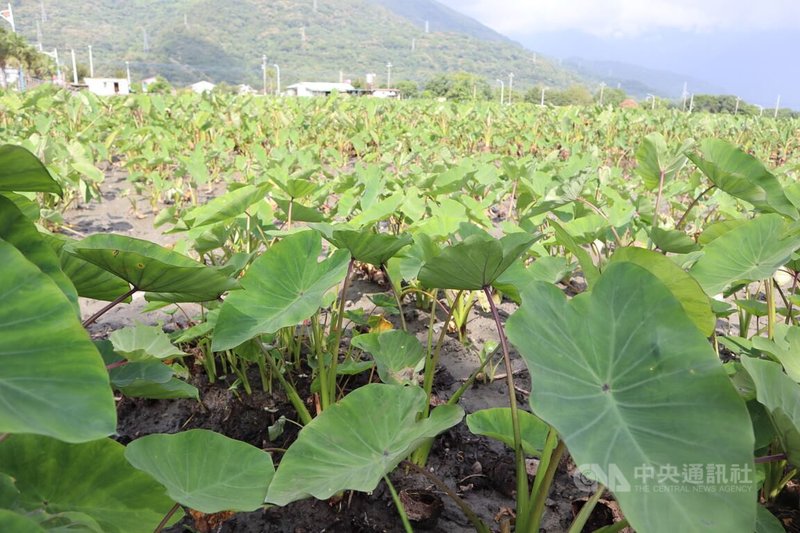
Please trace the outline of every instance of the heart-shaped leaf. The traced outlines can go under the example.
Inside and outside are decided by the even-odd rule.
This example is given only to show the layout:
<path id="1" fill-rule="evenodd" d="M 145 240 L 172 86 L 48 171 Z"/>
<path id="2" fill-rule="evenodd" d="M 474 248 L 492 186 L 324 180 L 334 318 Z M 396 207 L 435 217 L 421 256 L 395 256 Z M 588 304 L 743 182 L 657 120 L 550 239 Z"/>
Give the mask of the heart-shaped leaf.
<path id="1" fill-rule="evenodd" d="M 186 356 L 186 354 L 172 344 L 168 336 L 160 327 L 139 324 L 135 326 L 127 327 L 114 331 L 109 337 L 116 352 L 130 361 L 145 361 L 153 359 L 167 359 Z"/>
<path id="2" fill-rule="evenodd" d="M 231 219 L 245 212 L 250 206 L 263 198 L 266 190 L 265 186 L 245 185 L 213 199 L 204 205 L 196 207 L 183 215 L 182 219 L 188 227 L 195 228 Z"/>
<path id="3" fill-rule="evenodd" d="M 650 134 L 645 137 L 636 152 L 636 157 L 638 164 L 637 171 L 644 181 L 645 185 L 648 189 L 654 189 L 658 187 L 663 174 L 664 183 L 671 181 L 686 163 L 687 158 L 685 153 L 692 145 L 693 141 L 686 142 L 676 153 L 670 153 L 667 147 L 666 142 L 662 134 L 656 132 Z"/>
<path id="4" fill-rule="evenodd" d="M 340 250 L 321 262 L 317 262 L 321 251 L 321 236 L 315 231 L 303 231 L 289 236 L 274 245 L 254 261 L 246 275 L 241 280 L 243 290 L 230 295 L 223 304 L 214 333 L 212 350 L 219 351 L 233 348 L 257 335 L 277 332 L 280 328 L 294 325 L 308 318 L 320 308 L 325 294 L 344 279 L 349 261 L 349 252 Z"/>
<path id="5" fill-rule="evenodd" d="M 95 234 L 77 242 L 65 246 L 65 250 L 114 274 L 128 282 L 138 290 L 150 293 L 158 293 L 162 299 L 175 302 L 198 302 L 214 300 L 224 292 L 238 287 L 238 282 L 229 278 L 217 268 L 208 267 L 187 257 L 150 242 L 126 236 L 109 234 Z"/>
<path id="6" fill-rule="evenodd" d="M 775 271 L 787 262 L 794 251 L 800 248 L 800 232 L 787 226 L 782 216 L 775 214 L 765 214 L 741 224 L 718 237 L 704 247 L 703 254 L 689 271 L 709 295 L 715 295 L 735 281 L 752 281 L 764 279 L 773 275 Z"/>
<path id="7" fill-rule="evenodd" d="M 681 304 L 658 278 L 636 264 L 624 262 L 610 264 L 590 293 L 583 293 L 569 302 L 555 286 L 538 283 L 523 291 L 521 308 L 507 321 L 508 336 L 528 365 L 533 383 L 530 405 L 535 415 L 555 427 L 584 474 L 607 485 L 615 494 L 632 527 L 639 531 L 753 531 L 756 509 L 753 456 L 754 436 L 748 412 L 708 341 L 687 316 Z M 727 479 L 712 474 L 710 482 L 701 467 L 700 478 L 691 476 L 690 465 L 711 465 L 739 477 Z"/>
<path id="8" fill-rule="evenodd" d="M 467 415 L 466 422 L 469 429 L 473 434 L 486 436 L 500 441 L 513 449 L 514 445 L 513 428 L 510 408 L 492 408 L 483 409 Z M 549 431 L 549 426 L 536 416 L 526 411 L 519 409 L 518 414 L 523 451 L 527 454 L 533 456 L 540 456 Z"/>
<path id="9" fill-rule="evenodd" d="M 125 456 L 134 467 L 145 472 L 165 486 L 170 497 L 181 504 L 206 514 L 228 511 L 253 511 L 262 506 L 271 480 L 275 471 L 269 454 L 248 444 L 208 430 L 196 429 L 173 434 L 153 434 L 135 440 L 129 444 L 125 451 Z"/>
<path id="10" fill-rule="evenodd" d="M 19 507 L 33 514 L 81 513 L 90 517 L 99 524 L 105 533 L 151 533 L 174 504 L 164 493 L 164 489 L 149 476 L 133 468 L 124 458 L 124 446 L 110 439 L 102 439 L 80 444 L 69 444 L 45 437 L 30 435 L 13 435 L 0 445 L 0 470 L 13 477 L 20 492 L 16 502 Z M 168 523 L 175 523 L 182 515 L 179 510 Z"/>
<path id="11" fill-rule="evenodd" d="M 36 156 L 24 148 L 8 144 L 0 146 L 0 191 L 39 192 L 48 192 L 63 196 L 62 188 L 50 175 L 46 168 Z"/>
<path id="12" fill-rule="evenodd" d="M 497 278 L 537 240 L 540 236 L 523 233 L 512 233 L 498 240 L 485 235 L 477 234 L 471 235 L 460 242 L 446 248 L 437 256 L 426 262 L 420 270 L 418 279 L 424 286 L 432 288 L 464 290 L 480 290 L 491 285 Z"/>
<path id="13" fill-rule="evenodd" d="M 380 333 L 372 333 L 355 336 L 351 341 L 352 345 L 372 355 L 375 360 L 379 376 L 382 382 L 390 384 L 398 384 L 415 383 L 414 378 L 424 363 L 425 354 L 422 345 L 416 337 L 402 330 L 393 330 Z"/>
<path id="14" fill-rule="evenodd" d="M 777 178 L 766 169 L 762 163 L 752 156 L 726 141 L 719 139 L 712 138 L 701 141 L 700 154 L 688 153 L 689 157 L 708 178 L 718 187 L 729 194 L 748 202 L 761 211 L 779 213 L 794 219 L 798 219 L 798 211 L 786 196 Z"/>
<path id="15" fill-rule="evenodd" d="M 338 230 L 334 229 L 329 237 L 325 237 L 338 248 L 347 249 L 355 260 L 381 267 L 401 249 L 411 244 L 413 240 L 409 234 L 395 235 L 375 233 L 369 230 Z"/>
<path id="16" fill-rule="evenodd" d="M 107 372 L 97 351 L 79 321 L 73 307 L 53 281 L 10 244 L 0 238 L 0 263 L 2 270 L 0 277 L 0 385 L 0 432 L 19 433 L 32 433 L 52 436 L 68 442 L 81 442 L 101 438 L 114 432 L 116 427 L 116 412 Z"/>
<path id="17" fill-rule="evenodd" d="M 282 459 L 268 492 L 267 502 L 282 505 L 311 496 L 320 499 L 327 499 L 337 492 L 348 489 L 366 492 L 374 490 L 381 478 L 392 470 L 422 442 L 455 425 L 463 418 L 463 410 L 457 406 L 444 405 L 433 409 L 429 418 L 417 419 L 427 399 L 422 388 L 380 384 L 369 384 L 357 389 L 324 411 L 303 428 Z"/>

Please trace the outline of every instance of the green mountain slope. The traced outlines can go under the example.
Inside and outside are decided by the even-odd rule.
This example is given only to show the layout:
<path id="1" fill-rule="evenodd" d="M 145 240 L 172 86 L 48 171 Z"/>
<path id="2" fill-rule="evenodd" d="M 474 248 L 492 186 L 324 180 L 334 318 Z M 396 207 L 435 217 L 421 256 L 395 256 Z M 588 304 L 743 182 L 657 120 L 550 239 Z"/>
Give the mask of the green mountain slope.
<path id="1" fill-rule="evenodd" d="M 431 0 L 416 0 L 390 3 L 386 0 L 316 0 L 296 0 L 81 0 L 44 0 L 46 19 L 42 17 L 40 2 L 18 0 L 12 2 L 18 31 L 36 43 L 38 19 L 45 50 L 57 47 L 63 63 L 69 63 L 69 49 L 74 47 L 80 64 L 88 65 L 88 45 L 92 45 L 96 76 L 109 75 L 123 71 L 128 60 L 133 79 L 162 74 L 174 83 L 183 84 L 205 79 L 262 86 L 261 56 L 266 53 L 271 84 L 274 74 L 273 64 L 280 65 L 283 85 L 299 81 L 338 81 L 341 73 L 344 79 L 363 79 L 367 73 L 376 73 L 378 85 L 386 83 L 386 62 L 392 62 L 392 80 L 408 79 L 421 81 L 443 72 L 466 71 L 482 75 L 494 84 L 497 77 L 506 81 L 509 71 L 515 74 L 515 86 L 520 87 L 541 83 L 551 86 L 564 86 L 579 80 L 578 76 L 534 55 L 477 22 Z M 424 32 L 424 20 L 431 20 L 430 34 Z"/>

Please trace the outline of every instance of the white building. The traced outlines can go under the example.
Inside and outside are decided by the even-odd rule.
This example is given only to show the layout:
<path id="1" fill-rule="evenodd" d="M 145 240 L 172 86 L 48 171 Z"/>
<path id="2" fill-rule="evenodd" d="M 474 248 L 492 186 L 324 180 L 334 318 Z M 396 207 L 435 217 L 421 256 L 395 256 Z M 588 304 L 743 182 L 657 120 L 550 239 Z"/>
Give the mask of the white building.
<path id="1" fill-rule="evenodd" d="M 396 89 L 375 89 L 371 95 L 377 98 L 387 98 L 398 99 L 400 96 L 400 92 Z"/>
<path id="2" fill-rule="evenodd" d="M 192 91 L 199 94 L 212 91 L 215 87 L 215 84 L 207 81 L 200 81 L 191 85 L 190 87 Z"/>
<path id="3" fill-rule="evenodd" d="M 313 96 L 327 96 L 335 91 L 342 94 L 349 94 L 357 91 L 350 83 L 309 82 L 301 82 L 286 87 L 286 94 L 292 96 L 310 97 Z"/>
<path id="4" fill-rule="evenodd" d="M 157 77 L 148 77 L 150 78 L 146 78 L 141 81 L 142 90 L 143 92 L 147 92 L 147 90 L 148 86 L 157 82 Z"/>
<path id="5" fill-rule="evenodd" d="M 95 94 L 103 96 L 124 95 L 130 94 L 130 89 L 128 81 L 126 78 L 84 78 L 84 81 L 89 91 Z"/>

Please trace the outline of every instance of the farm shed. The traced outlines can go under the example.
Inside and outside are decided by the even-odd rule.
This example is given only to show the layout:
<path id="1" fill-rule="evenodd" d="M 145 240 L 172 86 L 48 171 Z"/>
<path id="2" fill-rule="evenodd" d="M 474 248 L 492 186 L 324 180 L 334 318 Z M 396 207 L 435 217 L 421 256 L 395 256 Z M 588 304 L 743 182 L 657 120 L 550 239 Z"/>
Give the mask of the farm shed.
<path id="1" fill-rule="evenodd" d="M 103 96 L 126 95 L 130 93 L 130 89 L 128 81 L 126 78 L 84 78 L 84 81 L 89 91 L 95 94 Z"/>
<path id="2" fill-rule="evenodd" d="M 286 88 L 286 93 L 291 96 L 301 96 L 305 97 L 316 96 L 327 96 L 335 91 L 339 93 L 346 94 L 356 93 L 357 91 L 351 84 L 347 83 L 317 82 L 300 82 L 295 84 L 291 85 Z"/>

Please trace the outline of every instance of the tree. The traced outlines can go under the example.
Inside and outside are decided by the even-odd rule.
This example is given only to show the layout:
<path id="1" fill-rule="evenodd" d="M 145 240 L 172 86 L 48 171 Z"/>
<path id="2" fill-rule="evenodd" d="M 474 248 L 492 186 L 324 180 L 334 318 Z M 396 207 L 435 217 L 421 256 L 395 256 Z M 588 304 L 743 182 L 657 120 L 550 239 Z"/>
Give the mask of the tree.
<path id="1" fill-rule="evenodd" d="M 4 88 L 8 85 L 5 76 L 5 69 L 10 66 L 19 66 L 23 68 L 27 71 L 34 71 L 37 75 L 52 72 L 52 64 L 48 58 L 39 52 L 22 37 L 18 34 L 9 31 L 4 29 L 0 29 L 0 85 Z"/>
<path id="2" fill-rule="evenodd" d="M 562 90 L 552 90 L 547 93 L 547 102 L 555 106 L 576 105 L 591 105 L 594 99 L 588 89 L 584 86 L 576 84 Z"/>
<path id="3" fill-rule="evenodd" d="M 492 98 L 492 91 L 490 86 L 486 80 L 475 75 L 465 72 L 459 72 L 448 74 L 442 74 L 435 76 L 428 81 L 425 86 L 425 94 L 431 97 L 438 98 L 442 97 L 452 100 L 463 101 L 477 99 L 484 100 L 488 100 Z"/>
<path id="4" fill-rule="evenodd" d="M 395 87 L 399 90 L 403 99 L 411 99 L 419 97 L 419 87 L 418 83 L 413 81 L 407 80 L 402 80 L 395 83 Z"/>
<path id="5" fill-rule="evenodd" d="M 617 108 L 622 102 L 628 98 L 628 96 L 624 90 L 618 88 L 604 87 L 603 93 L 602 104 L 605 106 L 610 105 Z M 600 103 L 600 89 L 595 93 L 594 98 L 597 103 Z"/>

